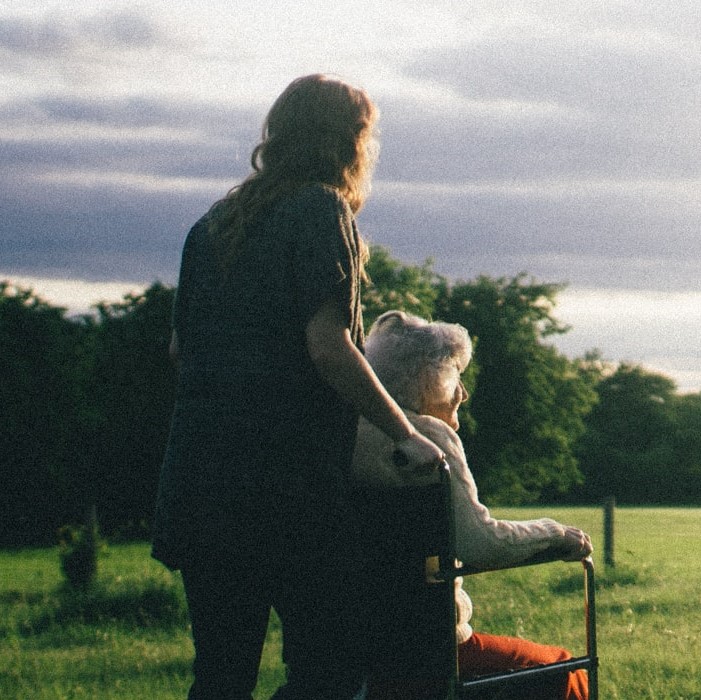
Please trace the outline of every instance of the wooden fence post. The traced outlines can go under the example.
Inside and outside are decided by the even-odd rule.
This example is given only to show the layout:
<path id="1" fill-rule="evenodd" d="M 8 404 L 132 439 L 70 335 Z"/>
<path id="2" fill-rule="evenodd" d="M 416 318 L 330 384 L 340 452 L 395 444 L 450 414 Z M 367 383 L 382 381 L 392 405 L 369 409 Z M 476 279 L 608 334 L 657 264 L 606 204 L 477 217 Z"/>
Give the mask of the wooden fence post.
<path id="1" fill-rule="evenodd" d="M 614 550 L 614 525 L 615 503 L 616 505 L 615 497 L 609 497 L 604 502 L 604 562 L 606 566 L 615 567 Z"/>

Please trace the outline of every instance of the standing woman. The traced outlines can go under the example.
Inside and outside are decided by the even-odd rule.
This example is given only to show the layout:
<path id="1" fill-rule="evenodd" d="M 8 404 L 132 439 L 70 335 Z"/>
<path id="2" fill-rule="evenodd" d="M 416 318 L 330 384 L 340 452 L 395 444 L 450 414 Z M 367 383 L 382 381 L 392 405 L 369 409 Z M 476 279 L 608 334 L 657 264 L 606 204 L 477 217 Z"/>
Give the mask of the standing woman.
<path id="1" fill-rule="evenodd" d="M 320 74 L 294 80 L 272 106 L 251 159 L 254 172 L 194 225 L 185 243 L 173 318 L 172 353 L 179 363 L 178 394 L 161 477 L 155 520 L 153 555 L 172 569 L 182 569 L 196 654 L 190 699 L 251 699 L 271 607 L 275 608 L 282 622 L 289 679 L 275 698 L 314 700 L 353 698 L 362 682 L 363 593 L 358 518 L 351 504 L 349 474 L 359 414 L 381 429 L 417 468 L 439 462 L 444 454 L 414 428 L 364 360 L 360 289 L 367 248 L 357 232 L 354 216 L 364 203 L 374 162 L 376 109 L 364 92 Z"/>

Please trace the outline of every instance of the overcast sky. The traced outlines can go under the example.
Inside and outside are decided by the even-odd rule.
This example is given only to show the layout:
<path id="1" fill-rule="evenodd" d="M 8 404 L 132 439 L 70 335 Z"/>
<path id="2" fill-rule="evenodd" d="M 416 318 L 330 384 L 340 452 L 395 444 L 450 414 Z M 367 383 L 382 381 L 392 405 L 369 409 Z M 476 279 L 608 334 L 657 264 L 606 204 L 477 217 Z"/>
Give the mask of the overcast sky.
<path id="1" fill-rule="evenodd" d="M 380 107 L 382 149 L 372 197 L 360 216 L 361 229 L 370 242 L 387 246 L 394 257 L 410 264 L 433 257 L 435 270 L 455 280 L 529 273 L 541 281 L 569 283 L 555 315 L 574 327 L 558 344 L 571 356 L 598 347 L 608 360 L 637 362 L 675 378 L 681 390 L 701 391 L 701 13 L 697 0 L 651 1 L 406 2 L 358 0 L 351 5 L 326 0 L 95 2 L 0 2 L 0 277 L 31 285 L 51 300 L 74 309 L 156 280 L 175 283 L 183 239 L 193 222 L 248 171 L 248 160 L 267 108 L 293 77 L 327 71 L 365 88 Z"/>

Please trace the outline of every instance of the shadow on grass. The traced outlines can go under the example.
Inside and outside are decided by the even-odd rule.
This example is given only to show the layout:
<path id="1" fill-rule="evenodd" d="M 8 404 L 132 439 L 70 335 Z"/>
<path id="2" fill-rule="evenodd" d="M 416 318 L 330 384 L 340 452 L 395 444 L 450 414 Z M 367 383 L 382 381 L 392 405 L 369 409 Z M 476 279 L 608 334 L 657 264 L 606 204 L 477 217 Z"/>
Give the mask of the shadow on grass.
<path id="1" fill-rule="evenodd" d="M 637 570 L 625 565 L 618 565 L 614 567 L 606 566 L 597 571 L 595 578 L 596 589 L 600 590 L 615 587 L 637 586 L 649 583 L 650 575 L 646 570 Z M 583 574 L 579 572 L 573 572 L 564 577 L 558 578 L 550 581 L 549 588 L 554 594 L 568 594 L 581 591 L 583 587 Z"/>
<path id="2" fill-rule="evenodd" d="M 44 603 L 49 599 L 51 594 L 44 591 L 29 591 L 8 590 L 0 592 L 0 605 L 6 605 L 8 606 L 21 604 L 28 605 L 36 605 Z"/>
<path id="3" fill-rule="evenodd" d="M 18 632 L 25 637 L 42 633 L 57 625 L 62 626 L 74 623 L 91 625 L 107 622 L 119 622 L 141 627 L 158 627 L 163 628 L 184 627 L 188 622 L 187 609 L 182 595 L 174 586 L 164 582 L 150 580 L 139 584 L 106 585 L 100 581 L 84 591 L 64 586 L 32 614 L 20 621 Z"/>

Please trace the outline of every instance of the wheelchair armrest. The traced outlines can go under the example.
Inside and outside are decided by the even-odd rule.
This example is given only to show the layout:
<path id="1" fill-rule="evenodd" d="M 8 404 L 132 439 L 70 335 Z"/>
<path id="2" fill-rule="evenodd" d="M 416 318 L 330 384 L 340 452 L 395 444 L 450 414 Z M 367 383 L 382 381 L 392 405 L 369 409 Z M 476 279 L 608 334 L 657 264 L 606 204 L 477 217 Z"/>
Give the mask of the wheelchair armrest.
<path id="1" fill-rule="evenodd" d="M 567 554 L 557 547 L 550 547 L 533 555 L 526 560 L 513 564 L 484 567 L 465 566 L 455 567 L 453 558 L 455 550 L 455 523 L 452 499 L 452 491 L 450 465 L 445 459 L 438 469 L 440 480 L 444 521 L 447 523 L 447 546 L 440 551 L 440 569 L 437 578 L 448 581 L 460 576 L 510 569 L 559 561 L 572 561 L 563 559 Z M 581 560 L 588 578 L 593 577 L 593 562 L 590 555 Z"/>
<path id="2" fill-rule="evenodd" d="M 555 548 L 549 548 L 535 554 L 523 561 L 502 566 L 498 565 L 487 567 L 483 567 L 465 566 L 457 567 L 452 571 L 444 573 L 449 573 L 451 577 L 471 575 L 488 572 L 512 569 L 561 561 L 568 563 L 573 563 L 572 560 L 564 560 L 562 551 Z M 593 562 L 590 555 L 580 561 L 587 569 L 593 568 Z"/>

